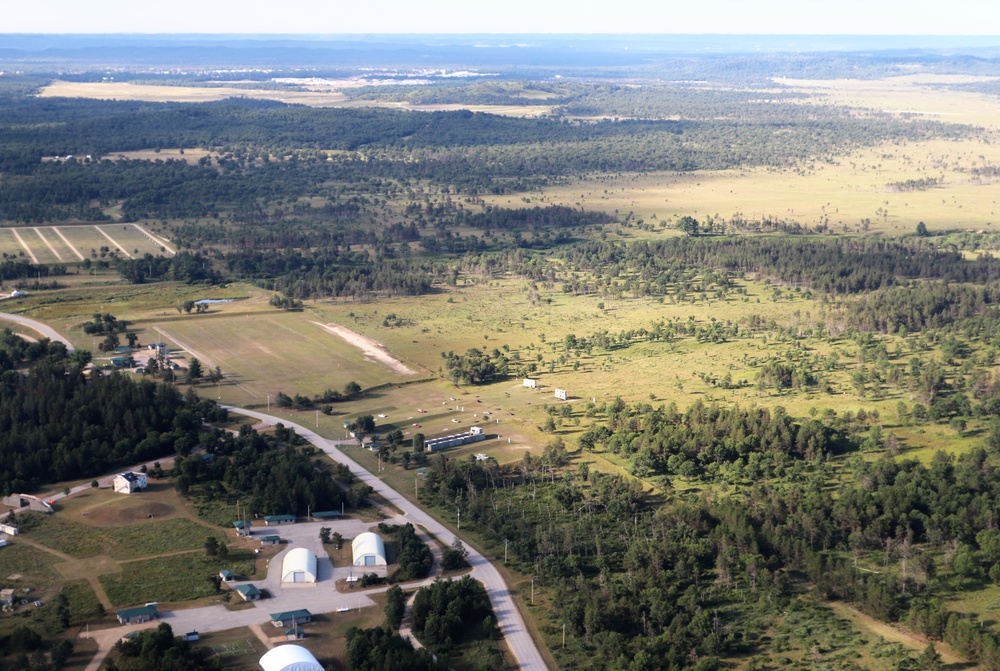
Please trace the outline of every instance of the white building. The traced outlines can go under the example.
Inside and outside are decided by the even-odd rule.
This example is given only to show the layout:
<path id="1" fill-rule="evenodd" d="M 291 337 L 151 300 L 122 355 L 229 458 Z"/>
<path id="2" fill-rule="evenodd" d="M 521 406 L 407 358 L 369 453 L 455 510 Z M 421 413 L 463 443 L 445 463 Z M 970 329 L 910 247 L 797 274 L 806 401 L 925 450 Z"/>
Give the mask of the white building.
<path id="1" fill-rule="evenodd" d="M 290 550 L 285 556 L 282 563 L 281 583 L 300 583 L 304 584 L 317 582 L 317 559 L 315 554 L 307 549 L 300 547 Z"/>
<path id="2" fill-rule="evenodd" d="M 387 566 L 385 549 L 383 540 L 376 534 L 371 532 L 365 532 L 357 536 L 352 542 L 353 566 Z"/>
<path id="3" fill-rule="evenodd" d="M 533 389 L 537 387 L 537 380 L 530 378 L 523 378 L 523 387 Z"/>
<path id="4" fill-rule="evenodd" d="M 116 475 L 113 482 L 115 493 L 121 493 L 128 494 L 146 489 L 147 485 L 147 477 L 145 473 L 127 472 Z"/>
<path id="5" fill-rule="evenodd" d="M 263 671 L 325 671 L 309 650 L 298 645 L 286 644 L 275 647 L 262 656 L 258 662 Z"/>
<path id="6" fill-rule="evenodd" d="M 554 392 L 555 398 L 562 400 L 567 400 L 567 390 L 561 389 L 556 388 Z"/>

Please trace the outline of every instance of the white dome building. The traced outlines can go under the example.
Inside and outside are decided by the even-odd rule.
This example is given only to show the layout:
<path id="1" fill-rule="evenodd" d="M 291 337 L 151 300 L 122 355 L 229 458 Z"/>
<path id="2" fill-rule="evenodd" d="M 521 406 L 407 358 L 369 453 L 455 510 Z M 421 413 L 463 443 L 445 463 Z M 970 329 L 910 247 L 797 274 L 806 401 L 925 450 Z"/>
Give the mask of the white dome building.
<path id="1" fill-rule="evenodd" d="M 316 555 L 307 549 L 299 547 L 289 550 L 282 561 L 281 583 L 317 583 L 317 560 Z"/>
<path id="2" fill-rule="evenodd" d="M 357 536 L 352 543 L 353 566 L 387 566 L 385 549 L 383 540 L 376 534 L 371 532 L 365 532 Z"/>
<path id="3" fill-rule="evenodd" d="M 258 662 L 263 671 L 325 671 L 310 651 L 303 647 L 291 644 L 277 646 L 262 656 Z"/>

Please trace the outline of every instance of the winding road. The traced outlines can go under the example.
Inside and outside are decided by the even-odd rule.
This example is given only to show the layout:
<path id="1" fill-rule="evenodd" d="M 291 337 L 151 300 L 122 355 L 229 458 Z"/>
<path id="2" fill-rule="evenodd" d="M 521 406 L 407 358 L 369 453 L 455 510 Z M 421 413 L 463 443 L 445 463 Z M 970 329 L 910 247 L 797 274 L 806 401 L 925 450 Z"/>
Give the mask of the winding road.
<path id="1" fill-rule="evenodd" d="M 34 330 L 50 340 L 63 343 L 69 352 L 73 352 L 76 349 L 68 339 L 51 327 L 39 321 L 18 315 L 0 312 L 0 320 L 11 321 Z"/>
<path id="2" fill-rule="evenodd" d="M 520 669 L 527 671 L 543 671 L 547 669 L 541 654 L 527 630 L 525 623 L 514 602 L 513 597 L 498 570 L 480 553 L 467 544 L 468 555 L 467 559 L 474 569 L 475 575 L 485 586 L 501 629 Z M 332 441 L 324 438 L 308 428 L 285 419 L 246 409 L 230 406 L 224 406 L 231 411 L 260 420 L 269 426 L 278 423 L 293 429 L 332 459 L 349 467 L 356 477 L 370 486 L 394 506 L 404 512 L 405 518 L 414 524 L 422 526 L 446 545 L 452 544 L 456 536 L 439 522 L 338 449 L 337 445 L 357 443 L 353 441 Z"/>

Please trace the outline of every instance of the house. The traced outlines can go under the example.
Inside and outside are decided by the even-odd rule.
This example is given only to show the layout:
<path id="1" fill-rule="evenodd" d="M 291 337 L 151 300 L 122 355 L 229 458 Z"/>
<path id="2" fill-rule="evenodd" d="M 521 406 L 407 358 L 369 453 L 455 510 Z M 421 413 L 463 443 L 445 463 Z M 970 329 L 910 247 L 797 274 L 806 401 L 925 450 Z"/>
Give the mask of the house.
<path id="1" fill-rule="evenodd" d="M 225 582 L 229 582 L 234 581 L 236 577 L 234 573 L 227 569 L 222 569 L 219 573 L 220 578 Z"/>
<path id="2" fill-rule="evenodd" d="M 146 473 L 127 472 L 116 475 L 113 482 L 114 492 L 128 494 L 146 489 L 148 483 Z"/>
<path id="3" fill-rule="evenodd" d="M 144 606 L 140 607 L 130 608 L 116 611 L 116 615 L 120 623 L 124 625 L 142 623 L 150 621 L 156 617 L 157 610 L 155 606 Z"/>
<path id="4" fill-rule="evenodd" d="M 297 626 L 285 630 L 285 634 L 286 640 L 297 640 L 305 638 L 305 631 L 302 627 Z"/>
<path id="5" fill-rule="evenodd" d="M 11 588 L 12 589 L 6 589 L 0 590 L 0 605 L 5 606 L 12 606 L 15 601 L 15 590 Z"/>
<path id="6" fill-rule="evenodd" d="M 264 522 L 266 526 L 273 526 L 285 524 L 293 524 L 297 521 L 295 515 L 284 514 L 282 515 L 264 516 Z"/>
<path id="7" fill-rule="evenodd" d="M 236 590 L 244 601 L 256 601 L 262 599 L 262 592 L 252 584 L 246 584 L 235 587 Z"/>
<path id="8" fill-rule="evenodd" d="M 310 611 L 306 609 L 299 609 L 299 610 L 270 614 L 272 624 L 277 628 L 293 626 L 310 622 L 312 616 Z"/>
<path id="9" fill-rule="evenodd" d="M 523 378 L 523 387 L 532 389 L 537 388 L 537 380 L 530 378 Z"/>
<path id="10" fill-rule="evenodd" d="M 280 544 L 280 537 L 276 535 L 268 535 L 260 538 L 260 542 L 261 546 L 271 546 Z"/>
<path id="11" fill-rule="evenodd" d="M 252 535 L 252 522 L 239 520 L 233 523 L 233 525 L 236 529 L 238 537 L 248 537 Z"/>
<path id="12" fill-rule="evenodd" d="M 312 518 L 315 520 L 323 520 L 323 521 L 340 519 L 341 515 L 340 511 L 324 511 L 320 512 L 316 512 L 312 513 Z"/>
<path id="13" fill-rule="evenodd" d="M 554 391 L 555 398 L 566 401 L 568 395 L 566 389 L 562 389 L 556 388 Z"/>

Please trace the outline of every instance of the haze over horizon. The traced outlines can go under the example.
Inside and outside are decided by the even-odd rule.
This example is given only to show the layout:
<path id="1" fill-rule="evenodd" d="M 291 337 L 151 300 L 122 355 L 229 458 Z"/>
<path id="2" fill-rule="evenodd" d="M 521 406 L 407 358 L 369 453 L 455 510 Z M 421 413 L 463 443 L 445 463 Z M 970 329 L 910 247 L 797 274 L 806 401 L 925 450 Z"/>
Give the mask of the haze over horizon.
<path id="1" fill-rule="evenodd" d="M 1000 6 L 981 0 L 954 0 L 943 12 L 940 4 L 924 0 L 884 0 L 873 4 L 864 0 L 760 0 L 754 4 L 739 0 L 712 0 L 696 4 L 655 2 L 651 0 L 620 0 L 611 11 L 605 2 L 581 0 L 570 8 L 565 3 L 511 0 L 502 8 L 446 0 L 378 0 L 362 4 L 308 0 L 287 0 L 279 6 L 262 0 L 202 2 L 179 0 L 168 3 L 157 0 L 140 4 L 125 0 L 101 0 L 87 4 L 72 0 L 43 0 L 30 4 L 15 4 L 6 8 L 1 33 L 82 34 L 240 34 L 269 35 L 424 34 L 660 34 L 985 36 L 984 26 L 1000 26 Z"/>

